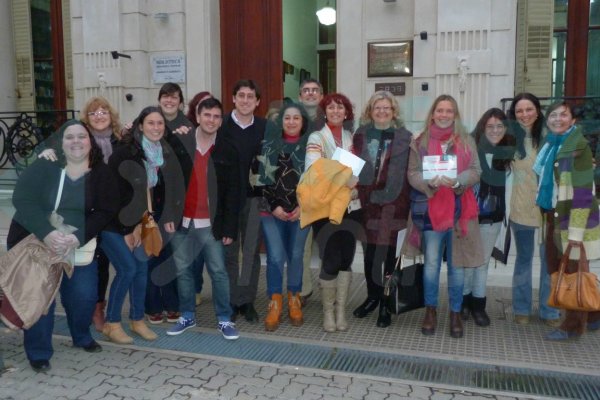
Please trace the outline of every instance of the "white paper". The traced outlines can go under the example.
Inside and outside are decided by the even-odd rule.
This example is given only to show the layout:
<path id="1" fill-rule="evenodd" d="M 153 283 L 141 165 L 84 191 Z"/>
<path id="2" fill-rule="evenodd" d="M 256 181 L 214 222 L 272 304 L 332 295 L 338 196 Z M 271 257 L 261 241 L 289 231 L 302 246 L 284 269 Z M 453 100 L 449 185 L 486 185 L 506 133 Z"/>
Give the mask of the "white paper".
<path id="1" fill-rule="evenodd" d="M 359 157 L 339 147 L 337 147 L 333 154 L 332 159 L 338 161 L 342 164 L 351 168 L 354 176 L 358 177 L 365 163 L 365 161 Z"/>
<path id="2" fill-rule="evenodd" d="M 423 179 L 432 179 L 436 176 L 444 176 L 455 179 L 457 176 L 457 160 L 456 155 L 432 155 L 432 156 L 423 156 Z"/>

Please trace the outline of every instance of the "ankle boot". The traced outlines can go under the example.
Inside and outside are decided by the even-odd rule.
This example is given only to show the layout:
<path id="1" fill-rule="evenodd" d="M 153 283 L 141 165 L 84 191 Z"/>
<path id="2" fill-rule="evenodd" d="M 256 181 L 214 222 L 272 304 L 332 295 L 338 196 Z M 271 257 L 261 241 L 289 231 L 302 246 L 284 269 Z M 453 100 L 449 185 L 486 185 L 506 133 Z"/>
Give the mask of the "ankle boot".
<path id="1" fill-rule="evenodd" d="M 271 300 L 268 306 L 268 312 L 265 318 L 264 322 L 266 331 L 274 331 L 278 329 L 281 320 L 282 306 L 283 301 L 282 294 L 274 294 L 271 296 Z"/>
<path id="2" fill-rule="evenodd" d="M 158 336 L 153 331 L 148 328 L 143 319 L 136 321 L 130 321 L 130 328 L 133 333 L 135 333 L 144 339 L 149 341 L 156 340 Z"/>
<path id="3" fill-rule="evenodd" d="M 469 314 L 471 313 L 472 305 L 472 294 L 467 294 L 469 295 L 463 295 L 463 299 L 461 309 L 461 316 L 462 320 L 468 320 Z"/>
<path id="4" fill-rule="evenodd" d="M 352 273 L 348 271 L 342 271 L 338 273 L 337 283 L 336 306 L 336 329 L 339 331 L 346 331 L 348 328 L 348 326 L 345 314 L 345 308 L 352 276 Z"/>
<path id="5" fill-rule="evenodd" d="M 486 297 L 480 298 L 472 297 L 472 311 L 471 311 L 474 321 L 478 326 L 485 327 L 490 325 L 490 319 L 485 310 L 486 306 Z"/>
<path id="6" fill-rule="evenodd" d="M 300 294 L 298 293 L 293 294 L 288 291 L 288 315 L 290 322 L 293 326 L 301 326 L 303 323 L 303 316 L 301 303 L 300 298 Z"/>
<path id="7" fill-rule="evenodd" d="M 423 335 L 433 335 L 435 332 L 437 321 L 437 316 L 436 307 L 432 306 L 427 306 L 426 309 L 425 316 L 423 321 L 421 330 Z"/>
<path id="8" fill-rule="evenodd" d="M 388 327 L 391 323 L 391 315 L 384 301 L 385 300 L 380 300 L 379 305 L 379 314 L 376 325 L 377 327 L 384 328 Z"/>
<path id="9" fill-rule="evenodd" d="M 462 338 L 463 336 L 463 326 L 461 317 L 460 312 L 452 312 L 451 310 L 450 315 L 450 336 L 454 338 Z"/>
<path id="10" fill-rule="evenodd" d="M 109 322 L 105 322 L 103 328 L 102 333 L 111 341 L 115 343 L 122 344 L 129 344 L 133 343 L 133 338 L 130 337 L 123 329 L 120 322 L 111 323 Z"/>
<path id="11" fill-rule="evenodd" d="M 103 302 L 97 302 L 96 305 L 93 316 L 93 323 L 95 328 L 97 332 L 102 332 L 105 321 L 105 317 L 104 310 L 106 305 L 106 301 L 101 301 Z"/>
<path id="12" fill-rule="evenodd" d="M 336 299 L 337 283 L 337 279 L 331 280 L 326 280 L 320 279 L 321 289 L 321 293 L 323 308 L 323 329 L 327 332 L 336 332 L 336 324 L 334 312 L 334 307 Z"/>

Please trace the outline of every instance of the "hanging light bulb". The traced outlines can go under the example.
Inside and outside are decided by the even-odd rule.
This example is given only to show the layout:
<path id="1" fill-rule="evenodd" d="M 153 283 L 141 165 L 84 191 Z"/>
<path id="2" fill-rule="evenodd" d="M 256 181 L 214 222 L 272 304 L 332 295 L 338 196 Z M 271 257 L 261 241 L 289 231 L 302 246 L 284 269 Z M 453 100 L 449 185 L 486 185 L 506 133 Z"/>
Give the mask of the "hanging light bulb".
<path id="1" fill-rule="evenodd" d="M 334 8 L 330 7 L 328 2 L 328 5 L 320 9 L 316 12 L 316 14 L 320 23 L 327 26 L 332 25 L 336 23 L 336 11 Z"/>

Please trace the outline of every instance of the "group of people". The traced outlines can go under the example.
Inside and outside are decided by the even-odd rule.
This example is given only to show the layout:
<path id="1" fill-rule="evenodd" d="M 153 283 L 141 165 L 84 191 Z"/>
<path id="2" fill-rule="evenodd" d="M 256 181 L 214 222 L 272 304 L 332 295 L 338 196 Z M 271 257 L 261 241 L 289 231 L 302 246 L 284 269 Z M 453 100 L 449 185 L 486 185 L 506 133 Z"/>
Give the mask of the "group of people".
<path id="1" fill-rule="evenodd" d="M 311 78 L 301 83 L 297 102 L 287 98 L 267 119 L 255 114 L 262 95 L 254 80 L 238 80 L 232 92 L 233 111 L 225 116 L 222 104 L 208 92 L 200 92 L 189 102 L 186 116 L 182 89 L 169 82 L 159 90 L 158 105 L 144 108 L 133 122 L 122 129 L 117 112 L 104 97 L 91 98 L 81 111 L 81 119 L 66 122 L 57 132 L 50 147 L 20 176 L 13 195 L 16 212 L 7 239 L 9 249 L 32 232 L 56 254 L 66 256 L 97 237 L 96 257 L 87 265 L 76 265 L 73 277 L 63 276 L 60 291 L 74 345 L 92 353 L 102 349 L 90 334 L 90 324 L 115 344 L 134 342 L 121 323 L 124 301 L 129 294 L 129 332 L 148 341 L 158 337 L 147 324 L 173 323 L 166 335 L 178 335 L 195 326 L 204 265 L 210 277 L 217 327 L 226 340 L 240 337 L 234 321 L 240 317 L 253 324 L 260 320 L 255 306 L 260 272 L 260 243 L 265 240 L 268 308 L 263 319 L 266 331 L 275 331 L 284 319 L 284 275 L 288 321 L 295 327 L 304 322 L 302 307 L 313 292 L 310 263 L 313 240 L 317 243 L 321 262 L 319 276 L 323 313 L 323 328 L 326 332 L 345 331 L 350 326 L 345 314 L 357 241 L 362 242 L 367 298 L 352 313 L 362 319 L 378 308 L 377 327 L 387 328 L 393 320 L 384 299 L 384 280 L 395 269 L 398 231 L 407 230 L 401 254 L 424 257 L 425 315 L 421 330 L 427 336 L 436 332 L 439 278 L 442 259 L 447 261 L 451 337 L 463 337 L 463 321 L 471 316 L 479 327 L 491 324 L 486 311 L 486 286 L 488 263 L 502 224 L 508 221 L 515 238 L 517 256 L 513 281 L 513 309 L 516 323 L 528 324 L 532 310 L 532 263 L 536 230 L 546 235 L 541 242 L 540 318 L 555 329 L 546 338 L 561 341 L 600 328 L 600 313 L 566 312 L 565 318 L 546 304 L 549 293 L 549 273 L 555 271 L 567 243 L 584 247 L 589 258 L 598 258 L 600 235 L 598 207 L 593 188 L 593 163 L 591 151 L 575 122 L 571 107 L 564 102 L 550 106 L 544 119 L 538 98 L 525 92 L 514 97 L 508 116 L 495 107 L 485 112 L 470 135 L 464 127 L 456 100 L 447 94 L 436 98 L 428 113 L 423 131 L 415 136 L 404 127 L 395 95 L 379 90 L 370 97 L 356 125 L 352 102 L 342 93 L 324 94 L 320 82 Z M 25 351 L 32 367 L 39 372 L 51 367 L 54 303 L 45 315 L 25 332 Z M 143 245 L 142 222 L 149 212 L 159 226 L 164 245 L 158 256 L 148 256 Z M 423 158 L 432 156 L 455 161 L 455 174 L 433 175 L 424 170 Z M 366 162 L 357 177 L 333 155 L 342 148 Z M 70 234 L 57 229 L 47 217 L 54 212 L 75 229 Z M 109 262 L 115 270 L 107 300 Z"/>

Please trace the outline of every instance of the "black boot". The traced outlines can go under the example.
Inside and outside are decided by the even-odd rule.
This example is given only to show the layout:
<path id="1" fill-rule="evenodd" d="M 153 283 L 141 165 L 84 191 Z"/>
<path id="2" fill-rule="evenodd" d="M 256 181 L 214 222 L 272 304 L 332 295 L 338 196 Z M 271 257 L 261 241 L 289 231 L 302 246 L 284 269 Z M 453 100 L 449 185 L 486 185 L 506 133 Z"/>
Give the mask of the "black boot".
<path id="1" fill-rule="evenodd" d="M 471 293 L 467 295 L 463 295 L 463 299 L 461 309 L 461 316 L 462 320 L 468 320 L 468 318 L 472 308 L 472 295 Z"/>
<path id="2" fill-rule="evenodd" d="M 485 327 L 490 325 L 490 319 L 485 310 L 486 306 L 486 297 L 480 298 L 476 297 L 472 297 L 471 301 L 472 307 L 472 311 L 471 311 L 474 321 L 478 326 Z"/>
<path id="3" fill-rule="evenodd" d="M 376 309 L 379 304 L 379 300 L 377 299 L 370 298 L 368 297 L 362 304 L 353 311 L 353 315 L 357 318 L 363 318 Z"/>
<path id="4" fill-rule="evenodd" d="M 391 323 L 391 314 L 387 306 L 383 300 L 381 300 L 379 304 L 379 314 L 376 325 L 377 327 L 384 328 L 388 327 Z"/>

